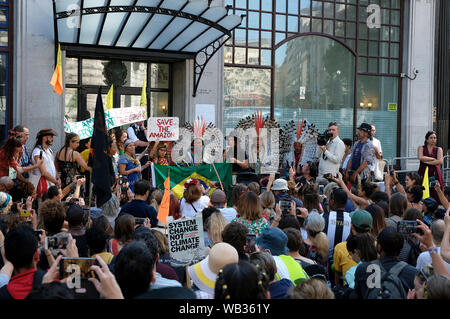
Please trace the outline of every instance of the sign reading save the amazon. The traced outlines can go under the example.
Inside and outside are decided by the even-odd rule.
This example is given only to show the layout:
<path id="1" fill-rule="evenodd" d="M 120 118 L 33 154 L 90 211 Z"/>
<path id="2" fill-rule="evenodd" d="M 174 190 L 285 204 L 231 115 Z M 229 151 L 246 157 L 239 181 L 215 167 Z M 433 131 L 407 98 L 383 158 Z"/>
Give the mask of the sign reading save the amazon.
<path id="1" fill-rule="evenodd" d="M 151 117 L 148 119 L 147 132 L 147 137 L 148 141 L 177 141 L 179 138 L 179 117 Z"/>

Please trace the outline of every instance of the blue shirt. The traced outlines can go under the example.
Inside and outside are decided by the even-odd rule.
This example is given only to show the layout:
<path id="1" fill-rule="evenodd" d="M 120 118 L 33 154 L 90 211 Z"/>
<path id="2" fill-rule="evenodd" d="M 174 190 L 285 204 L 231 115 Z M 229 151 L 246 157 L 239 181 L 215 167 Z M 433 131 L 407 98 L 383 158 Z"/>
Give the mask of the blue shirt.
<path id="1" fill-rule="evenodd" d="M 364 145 L 364 143 L 357 143 L 353 151 L 351 165 L 351 170 L 356 171 L 359 167 L 361 163 L 362 149 Z"/>
<path id="2" fill-rule="evenodd" d="M 138 218 L 149 218 L 151 223 L 151 227 L 156 227 L 158 223 L 157 217 L 157 213 L 154 207 L 153 207 L 149 205 L 144 201 L 139 199 L 133 199 L 132 201 L 126 204 L 121 208 L 119 216 L 126 213 Z"/>
<path id="3" fill-rule="evenodd" d="M 126 155 L 122 155 L 119 159 L 118 163 L 118 166 L 122 164 L 126 164 L 125 170 L 127 171 L 135 168 L 139 166 L 135 164 L 128 159 Z M 140 179 L 140 173 L 136 172 L 135 172 L 133 173 L 132 173 L 127 176 L 128 178 L 129 187 L 133 192 L 134 194 L 134 183 Z"/>

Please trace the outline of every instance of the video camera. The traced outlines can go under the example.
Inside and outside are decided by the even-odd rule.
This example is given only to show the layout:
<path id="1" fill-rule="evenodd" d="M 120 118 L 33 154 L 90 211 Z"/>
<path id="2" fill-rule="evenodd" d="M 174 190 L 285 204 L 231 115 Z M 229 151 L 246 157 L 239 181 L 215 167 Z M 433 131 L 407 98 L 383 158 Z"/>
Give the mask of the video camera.
<path id="1" fill-rule="evenodd" d="M 325 132 L 321 134 L 319 132 L 317 139 L 317 144 L 320 146 L 325 146 L 328 142 L 331 137 L 333 137 L 333 134 L 328 132 L 328 130 L 325 131 Z"/>

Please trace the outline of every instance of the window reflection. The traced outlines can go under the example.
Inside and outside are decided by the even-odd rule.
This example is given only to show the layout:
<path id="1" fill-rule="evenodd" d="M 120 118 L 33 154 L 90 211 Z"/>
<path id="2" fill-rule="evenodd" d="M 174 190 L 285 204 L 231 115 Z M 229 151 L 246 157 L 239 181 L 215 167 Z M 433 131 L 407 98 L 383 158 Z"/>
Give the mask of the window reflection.
<path id="1" fill-rule="evenodd" d="M 339 43 L 326 37 L 316 36 L 302 36 L 289 41 L 276 51 L 277 61 L 276 65 L 274 99 L 275 97 L 275 115 L 283 126 L 289 120 L 301 120 L 306 117 L 310 122 L 315 123 L 317 128 L 324 131 L 330 121 L 334 120 L 340 123 L 340 131 L 351 136 L 353 112 L 355 58 L 349 50 Z M 299 93 L 304 91 L 304 95 Z"/>

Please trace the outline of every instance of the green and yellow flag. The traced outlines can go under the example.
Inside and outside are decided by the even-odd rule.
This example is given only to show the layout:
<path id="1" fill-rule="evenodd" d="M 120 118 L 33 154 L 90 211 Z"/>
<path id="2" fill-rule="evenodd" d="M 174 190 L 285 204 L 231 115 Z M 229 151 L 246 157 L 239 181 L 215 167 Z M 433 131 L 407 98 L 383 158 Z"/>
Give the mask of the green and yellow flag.
<path id="1" fill-rule="evenodd" d="M 208 188 L 210 182 L 213 181 L 220 182 L 212 164 L 206 164 L 204 165 L 185 167 L 181 167 L 162 165 L 153 165 L 152 176 L 155 186 L 161 189 L 164 189 L 164 183 L 168 176 L 169 166 L 170 168 L 170 188 L 176 196 L 180 199 L 183 197 L 184 189 L 184 184 L 190 179 L 197 179 L 203 185 L 205 189 Z M 228 163 L 215 163 L 214 165 L 222 183 L 225 191 L 228 195 L 229 200 L 231 197 L 232 173 L 232 164 Z"/>
<path id="2" fill-rule="evenodd" d="M 58 43 L 57 63 L 51 80 L 50 83 L 53 87 L 55 92 L 60 95 L 62 94 L 63 90 L 63 77 L 62 70 L 61 55 L 61 51 L 60 46 Z"/>
<path id="3" fill-rule="evenodd" d="M 114 85 L 111 85 L 111 87 L 106 97 L 106 105 L 105 105 L 107 109 L 112 109 L 113 107 L 113 101 L 114 89 Z"/>
<path id="4" fill-rule="evenodd" d="M 425 199 L 430 197 L 429 182 L 428 171 L 428 167 L 426 167 L 423 179 L 423 183 L 422 185 L 424 188 L 423 194 L 423 198 L 421 199 Z"/>

